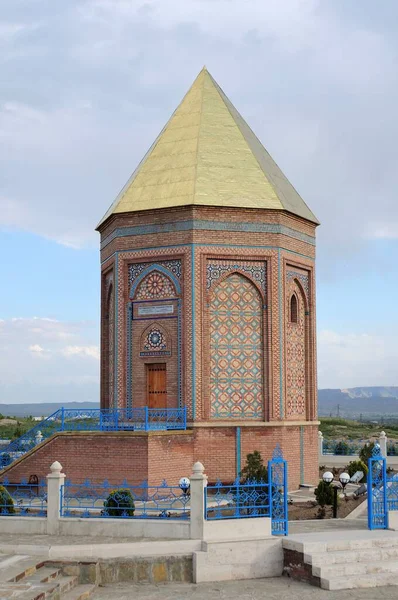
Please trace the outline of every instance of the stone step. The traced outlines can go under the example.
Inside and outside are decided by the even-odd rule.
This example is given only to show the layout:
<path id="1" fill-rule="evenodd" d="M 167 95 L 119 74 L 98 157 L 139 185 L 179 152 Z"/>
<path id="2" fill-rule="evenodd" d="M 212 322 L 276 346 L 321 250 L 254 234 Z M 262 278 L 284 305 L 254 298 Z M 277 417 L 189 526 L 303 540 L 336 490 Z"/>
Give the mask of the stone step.
<path id="1" fill-rule="evenodd" d="M 306 561 L 313 566 L 320 566 L 333 564 L 363 562 L 369 562 L 369 563 L 386 560 L 394 558 L 398 558 L 398 547 L 394 548 L 372 548 L 354 551 L 343 551 L 315 553 L 310 555 L 306 555 Z"/>
<path id="2" fill-rule="evenodd" d="M 57 578 L 60 573 L 59 569 L 55 567 L 45 567 L 45 566 L 37 569 L 35 573 L 31 575 L 24 579 L 25 581 L 29 581 L 30 584 L 39 583 L 46 583 L 51 581 Z"/>
<path id="3" fill-rule="evenodd" d="M 376 573 L 378 574 L 373 574 L 345 577 L 335 577 L 328 579 L 321 579 L 321 588 L 329 591 L 338 590 L 366 588 L 371 588 L 389 586 L 398 586 L 398 581 L 395 573 Z"/>
<path id="4" fill-rule="evenodd" d="M 337 577 L 343 577 L 356 575 L 358 576 L 370 574 L 387 573 L 398 573 L 398 561 L 377 561 L 372 563 L 362 562 L 357 562 L 345 564 L 346 563 L 341 564 L 339 563 L 321 567 L 315 566 L 312 567 L 312 571 L 313 575 L 322 579 L 329 579 Z"/>
<path id="5" fill-rule="evenodd" d="M 308 554 L 343 551 L 353 551 L 387 547 L 388 548 L 398 548 L 398 536 L 378 538 L 356 539 L 342 540 L 324 541 L 320 542 L 304 541 L 286 538 L 283 542 L 283 546 L 284 548 Z"/>
<path id="6" fill-rule="evenodd" d="M 0 582 L 20 581 L 22 579 L 27 576 L 33 575 L 36 571 L 44 565 L 44 560 L 42 560 L 37 557 L 32 557 L 21 555 L 14 555 L 2 559 L 0 563 Z"/>
<path id="7" fill-rule="evenodd" d="M 91 597 L 96 587 L 94 584 L 87 584 L 83 585 L 79 585 L 62 596 L 62 600 L 86 600 Z"/>

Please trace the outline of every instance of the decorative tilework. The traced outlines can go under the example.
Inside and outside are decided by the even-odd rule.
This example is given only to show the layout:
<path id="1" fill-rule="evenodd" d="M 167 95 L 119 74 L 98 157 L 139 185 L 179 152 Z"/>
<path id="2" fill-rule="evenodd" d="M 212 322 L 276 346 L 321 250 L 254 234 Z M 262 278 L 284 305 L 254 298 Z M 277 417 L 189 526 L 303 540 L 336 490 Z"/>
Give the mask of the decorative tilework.
<path id="1" fill-rule="evenodd" d="M 156 270 L 154 270 L 148 274 L 139 285 L 135 294 L 135 300 L 155 300 L 167 298 L 172 298 L 176 296 L 176 291 L 173 284 L 169 278 L 162 273 Z"/>
<path id="2" fill-rule="evenodd" d="M 253 284 L 240 274 L 234 273 L 219 283 L 215 289 L 210 304 L 210 381 L 211 417 L 228 419 L 233 418 L 263 419 L 263 344 L 262 321 L 262 301 L 259 293 Z"/>
<path id="3" fill-rule="evenodd" d="M 162 261 L 155 263 L 146 262 L 130 264 L 128 269 L 129 275 L 128 274 L 129 288 L 132 285 L 139 275 L 144 272 L 147 268 L 152 266 L 158 264 L 170 271 L 178 280 L 181 280 L 181 260 L 170 260 L 168 261 Z"/>
<path id="4" fill-rule="evenodd" d="M 306 274 L 294 271 L 288 271 L 287 274 L 287 281 L 290 282 L 295 279 L 297 279 L 301 283 L 308 299 L 309 296 L 309 279 L 308 274 Z"/>
<path id="5" fill-rule="evenodd" d="M 155 322 L 145 331 L 141 343 L 140 357 L 149 356 L 170 356 L 171 352 L 169 348 L 169 343 L 168 336 L 164 328 Z"/>
<path id="6" fill-rule="evenodd" d="M 178 279 L 184 280 L 184 285 L 188 288 L 192 285 L 191 271 L 188 267 L 191 251 L 191 245 L 178 245 L 176 246 L 143 248 L 135 250 L 118 251 L 115 253 L 117 266 L 118 281 L 117 285 L 118 293 L 117 298 L 124 298 L 131 286 L 126 276 L 129 272 L 132 263 L 136 264 L 145 269 L 159 265 L 164 270 L 176 260 L 177 264 L 173 265 L 174 272 L 170 275 L 175 278 L 174 284 L 177 288 Z M 134 405 L 133 398 L 134 383 L 132 370 L 130 366 L 132 361 L 131 350 L 134 336 L 133 329 L 132 306 L 130 302 L 126 308 L 123 302 L 116 304 L 118 349 L 128 358 L 125 364 L 121 359 L 117 364 L 117 387 L 119 402 L 124 406 L 130 407 Z M 178 325 L 178 367 L 179 371 L 178 386 L 178 398 L 179 406 L 188 405 L 188 417 L 191 418 L 191 410 L 190 401 L 192 390 L 192 378 L 188 369 L 186 378 L 181 358 L 182 339 L 184 343 L 186 362 L 190 363 L 192 355 L 192 323 L 187 318 L 183 332 L 181 324 L 182 302 L 180 297 L 177 301 Z M 191 299 L 189 294 L 184 297 L 184 309 L 189 315 L 192 310 Z M 179 256 L 174 259 L 162 260 L 161 254 Z M 186 267 L 182 273 L 182 262 L 186 261 Z M 141 269 L 139 274 L 135 276 L 134 281 L 142 273 Z M 142 258 L 145 262 L 137 263 Z"/>
<path id="7" fill-rule="evenodd" d="M 119 227 L 101 241 L 101 249 L 105 248 L 110 242 L 117 238 L 139 235 L 163 233 L 178 231 L 203 230 L 214 231 L 223 231 L 240 232 L 281 234 L 310 244 L 315 246 L 315 237 L 295 230 L 287 226 L 273 223 L 253 223 L 225 222 L 202 220 L 195 220 L 180 221 L 171 223 L 152 224 L 124 227 Z"/>
<path id="8" fill-rule="evenodd" d="M 290 302 L 293 292 L 298 299 L 297 322 L 291 322 L 290 318 L 287 319 L 286 330 L 286 397 L 287 413 L 289 416 L 298 415 L 305 415 L 306 409 L 306 350 L 305 315 L 304 296 L 292 277 L 287 284 L 286 304 L 285 309 L 289 315 Z"/>
<path id="9" fill-rule="evenodd" d="M 257 283 L 266 296 L 266 262 L 260 262 L 239 261 L 223 260 L 210 260 L 207 262 L 206 279 L 206 284 L 207 290 L 210 290 L 216 281 L 217 282 L 223 275 L 237 271 L 243 272 L 247 274 Z"/>

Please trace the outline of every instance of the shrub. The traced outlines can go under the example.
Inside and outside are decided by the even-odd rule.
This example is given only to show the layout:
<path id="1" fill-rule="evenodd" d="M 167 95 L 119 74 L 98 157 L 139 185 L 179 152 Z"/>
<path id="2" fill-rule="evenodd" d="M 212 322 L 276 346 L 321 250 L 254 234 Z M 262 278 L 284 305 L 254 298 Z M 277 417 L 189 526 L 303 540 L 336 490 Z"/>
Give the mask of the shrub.
<path id="1" fill-rule="evenodd" d="M 129 489 L 117 489 L 111 491 L 108 497 L 104 503 L 104 508 L 103 515 L 114 517 L 130 517 L 134 516 L 135 509 L 135 505 L 133 497 Z"/>
<path id="2" fill-rule="evenodd" d="M 324 507 L 326 505 L 333 505 L 333 486 L 321 480 L 318 485 L 314 492 L 316 500 L 320 507 Z"/>
<path id="3" fill-rule="evenodd" d="M 244 482 L 249 481 L 264 482 L 268 482 L 268 473 L 267 468 L 263 465 L 263 460 L 259 451 L 255 450 L 253 453 L 249 453 L 246 458 L 246 463 L 245 467 L 241 470 L 241 476 Z"/>
<path id="4" fill-rule="evenodd" d="M 336 444 L 334 452 L 335 455 L 349 455 L 350 451 L 350 449 L 348 443 L 344 441 L 340 441 Z"/>
<path id="5" fill-rule="evenodd" d="M 360 483 L 364 483 L 368 480 L 367 479 L 368 468 L 366 464 L 360 460 L 356 460 L 358 461 L 351 461 L 347 466 L 347 472 L 350 476 L 351 477 L 358 471 L 362 471 L 364 474 L 364 476 Z"/>
<path id="6" fill-rule="evenodd" d="M 371 443 L 367 443 L 360 449 L 359 454 L 360 461 L 361 461 L 367 465 L 368 464 L 368 460 L 372 457 L 372 453 L 375 446 L 375 442 L 369 442 Z"/>
<path id="7" fill-rule="evenodd" d="M 6 452 L 4 452 L 0 454 L 0 469 L 5 467 L 12 463 L 12 458 L 10 454 Z"/>
<path id="8" fill-rule="evenodd" d="M 258 483 L 261 484 L 252 489 L 253 495 L 249 494 L 249 498 L 245 501 L 239 500 L 239 503 L 243 510 L 242 514 L 260 515 L 269 513 L 269 509 L 268 470 L 263 464 L 263 460 L 259 451 L 255 450 L 253 453 L 249 453 L 246 458 L 246 464 L 241 473 L 241 477 L 243 478 L 243 483 Z M 264 486 L 260 485 L 264 482 Z"/>
<path id="9" fill-rule="evenodd" d="M 15 514 L 14 502 L 11 496 L 5 487 L 0 485 L 0 515 L 6 515 Z"/>

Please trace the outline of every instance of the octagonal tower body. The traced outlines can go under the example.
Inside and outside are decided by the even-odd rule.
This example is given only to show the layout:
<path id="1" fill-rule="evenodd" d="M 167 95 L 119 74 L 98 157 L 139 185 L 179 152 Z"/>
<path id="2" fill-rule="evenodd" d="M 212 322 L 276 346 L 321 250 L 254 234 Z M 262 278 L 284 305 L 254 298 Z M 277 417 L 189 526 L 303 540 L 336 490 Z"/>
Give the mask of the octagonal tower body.
<path id="1" fill-rule="evenodd" d="M 175 441 L 172 459 L 181 471 L 183 465 L 200 459 L 211 479 L 231 480 L 240 472 L 248 452 L 258 449 L 267 460 L 278 442 L 289 462 L 290 486 L 316 481 L 318 461 L 315 330 L 315 228 L 319 223 L 207 71 L 203 70 L 100 224 L 102 280 L 101 321 L 101 407 L 187 408 L 189 433 Z"/>

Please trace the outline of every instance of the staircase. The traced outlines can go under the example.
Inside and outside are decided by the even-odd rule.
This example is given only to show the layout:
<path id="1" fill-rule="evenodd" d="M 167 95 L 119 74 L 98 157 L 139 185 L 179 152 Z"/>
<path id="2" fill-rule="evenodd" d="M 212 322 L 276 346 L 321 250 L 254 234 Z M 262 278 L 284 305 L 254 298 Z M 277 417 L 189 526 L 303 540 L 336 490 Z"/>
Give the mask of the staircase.
<path id="1" fill-rule="evenodd" d="M 292 535 L 283 540 L 284 562 L 284 573 L 294 579 L 307 582 L 326 590 L 336 590 L 390 586 L 398 586 L 398 536 L 396 532 L 390 531 L 342 531 Z"/>
<path id="2" fill-rule="evenodd" d="M 79 585 L 77 576 L 63 576 L 60 568 L 53 567 L 43 559 L 20 555 L 0 555 L 0 600 L 6 600 L 10 599 L 31 600 L 85 600 L 89 598 L 95 589 L 95 585 L 91 584 L 85 585 Z"/>

